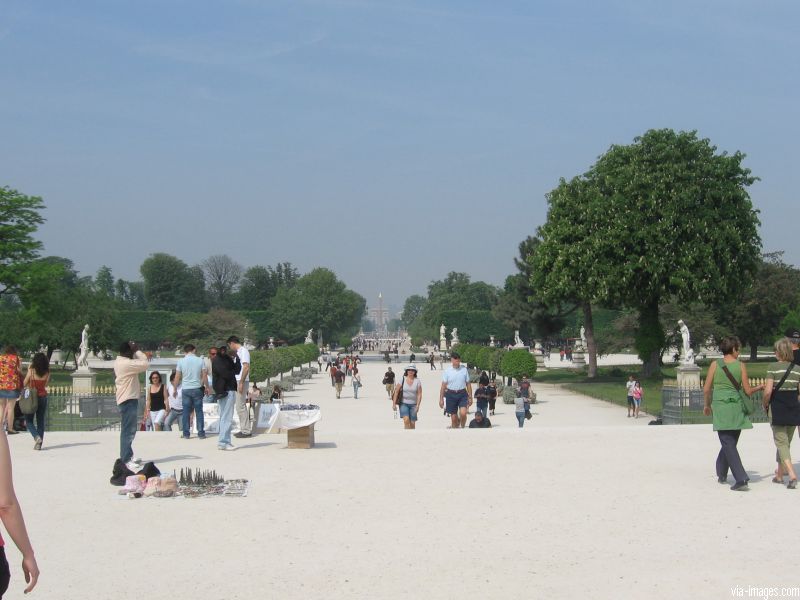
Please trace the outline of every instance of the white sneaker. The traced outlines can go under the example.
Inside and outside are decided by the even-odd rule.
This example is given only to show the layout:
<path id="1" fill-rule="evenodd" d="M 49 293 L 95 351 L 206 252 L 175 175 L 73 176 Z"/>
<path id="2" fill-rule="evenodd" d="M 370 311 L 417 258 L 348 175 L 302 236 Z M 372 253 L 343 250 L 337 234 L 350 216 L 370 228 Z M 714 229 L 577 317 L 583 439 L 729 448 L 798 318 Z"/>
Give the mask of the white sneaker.
<path id="1" fill-rule="evenodd" d="M 131 471 L 135 473 L 136 473 L 141 470 L 142 466 L 141 464 L 136 462 L 132 460 L 127 463 L 126 462 L 126 467 Z"/>
<path id="2" fill-rule="evenodd" d="M 236 449 L 232 444 L 228 444 L 223 446 L 218 446 L 218 449 L 222 451 L 233 451 Z"/>

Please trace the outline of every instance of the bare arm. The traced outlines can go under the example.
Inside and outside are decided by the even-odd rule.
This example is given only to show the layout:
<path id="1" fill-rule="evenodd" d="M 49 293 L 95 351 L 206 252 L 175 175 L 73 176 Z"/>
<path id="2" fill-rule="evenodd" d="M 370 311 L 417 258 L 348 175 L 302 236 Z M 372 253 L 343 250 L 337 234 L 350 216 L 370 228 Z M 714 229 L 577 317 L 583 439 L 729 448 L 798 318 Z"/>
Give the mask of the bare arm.
<path id="1" fill-rule="evenodd" d="M 439 402 L 440 408 L 443 407 L 444 403 L 444 396 L 447 388 L 447 384 L 443 381 L 440 387 Z"/>
<path id="2" fill-rule="evenodd" d="M 762 399 L 762 403 L 765 411 L 767 411 L 773 390 L 774 384 L 774 380 L 769 378 L 766 382 Z"/>
<path id="3" fill-rule="evenodd" d="M 421 406 L 422 398 L 422 387 L 421 382 L 418 387 L 417 394 L 417 401 L 416 406 L 418 412 L 420 407 Z"/>
<path id="4" fill-rule="evenodd" d="M 749 377 L 748 377 L 745 364 L 742 361 L 741 366 L 742 387 L 746 394 L 750 396 L 754 393 L 760 391 L 764 389 L 764 385 L 759 385 L 751 388 L 749 381 Z"/>
<path id="5" fill-rule="evenodd" d="M 472 386 L 469 380 L 466 384 L 466 389 L 468 397 L 468 406 L 471 406 L 473 402 L 473 397 Z"/>
<path id="6" fill-rule="evenodd" d="M 33 370 L 32 368 L 28 368 L 25 375 L 23 383 L 23 387 L 28 387 L 31 379 L 32 379 L 32 374 Z"/>
<path id="7" fill-rule="evenodd" d="M 6 436 L 0 434 L 0 519 L 23 557 L 22 566 L 26 581 L 29 585 L 24 589 L 25 593 L 30 592 L 36 585 L 39 574 L 39 570 L 25 524 L 21 509 L 15 494 L 13 483 L 11 459 Z"/>
<path id="8" fill-rule="evenodd" d="M 712 396 L 714 375 L 715 375 L 717 364 L 716 362 L 712 362 L 706 375 L 706 379 L 703 390 L 704 392 L 704 414 L 707 416 L 711 414 L 711 402 Z"/>

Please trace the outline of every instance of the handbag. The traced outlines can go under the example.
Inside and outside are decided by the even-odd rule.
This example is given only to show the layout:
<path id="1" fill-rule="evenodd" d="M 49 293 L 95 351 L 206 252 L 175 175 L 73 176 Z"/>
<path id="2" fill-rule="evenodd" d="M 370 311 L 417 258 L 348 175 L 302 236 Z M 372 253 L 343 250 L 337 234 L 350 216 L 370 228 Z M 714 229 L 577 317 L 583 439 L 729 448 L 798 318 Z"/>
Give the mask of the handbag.
<path id="1" fill-rule="evenodd" d="M 22 396 L 19 401 L 20 411 L 25 415 L 30 415 L 35 414 L 38 408 L 38 393 L 35 387 L 29 387 L 24 389 Z"/>
<path id="2" fill-rule="evenodd" d="M 744 414 L 749 417 L 753 412 L 753 407 L 750 399 L 743 390 L 739 382 L 736 381 L 727 367 L 722 362 L 722 369 L 738 393 L 741 407 Z"/>

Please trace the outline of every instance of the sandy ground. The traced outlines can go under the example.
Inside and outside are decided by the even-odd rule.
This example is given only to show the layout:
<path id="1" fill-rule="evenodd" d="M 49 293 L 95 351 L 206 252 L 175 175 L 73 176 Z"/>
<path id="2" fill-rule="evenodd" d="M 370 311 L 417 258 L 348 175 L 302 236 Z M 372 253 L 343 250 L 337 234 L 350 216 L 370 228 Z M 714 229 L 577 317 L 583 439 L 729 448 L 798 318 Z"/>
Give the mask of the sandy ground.
<path id="1" fill-rule="evenodd" d="M 262 435 L 238 444 L 237 452 L 218 452 L 215 438 L 180 440 L 177 433 L 139 433 L 134 446 L 137 455 L 155 461 L 163 471 L 188 467 L 212 468 L 228 477 L 249 477 L 253 484 L 248 498 L 118 500 L 108 479 L 118 448 L 117 433 L 47 433 L 43 452 L 34 452 L 28 434 L 11 436 L 16 485 L 43 573 L 33 599 L 168 598 L 172 599 L 337 598 L 730 598 L 732 586 L 791 586 L 798 578 L 781 563 L 783 538 L 791 548 L 793 537 L 783 524 L 794 523 L 800 494 L 770 483 L 774 450 L 768 426 L 744 432 L 740 450 L 752 480 L 750 493 L 736 493 L 716 483 L 713 464 L 719 445 L 709 426 L 647 426 L 647 419 L 627 419 L 625 409 L 548 386 L 535 386 L 540 395 L 532 421 L 519 431 L 511 407 L 499 403 L 492 430 L 450 430 L 437 404 L 439 373 L 420 366 L 425 397 L 417 432 L 406 432 L 393 416 L 381 382 L 384 365 L 364 363 L 362 397 L 353 400 L 351 386 L 338 401 L 326 376 L 317 376 L 288 399 L 321 404 L 324 410 L 315 450 L 287 450 L 285 435 Z M 7 598 L 21 597 L 19 556 L 12 544 L 8 549 L 14 579 Z"/>

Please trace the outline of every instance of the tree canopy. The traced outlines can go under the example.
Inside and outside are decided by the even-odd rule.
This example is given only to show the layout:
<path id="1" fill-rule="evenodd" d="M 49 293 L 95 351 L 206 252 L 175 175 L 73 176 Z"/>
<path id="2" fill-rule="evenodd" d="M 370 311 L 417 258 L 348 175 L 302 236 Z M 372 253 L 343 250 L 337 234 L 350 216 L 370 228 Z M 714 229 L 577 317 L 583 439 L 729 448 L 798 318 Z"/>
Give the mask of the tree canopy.
<path id="1" fill-rule="evenodd" d="M 0 187 L 0 296 L 8 292 L 15 292 L 25 280 L 33 261 L 38 257 L 42 244 L 32 236 L 44 219 L 40 213 L 44 208 L 43 200 L 39 197 L 25 195 L 8 187 Z"/>

